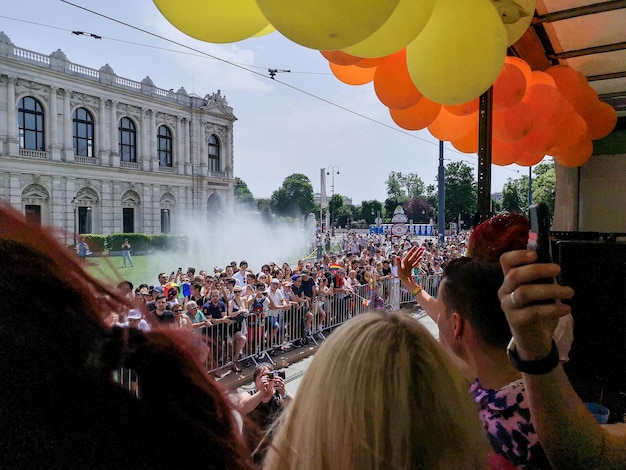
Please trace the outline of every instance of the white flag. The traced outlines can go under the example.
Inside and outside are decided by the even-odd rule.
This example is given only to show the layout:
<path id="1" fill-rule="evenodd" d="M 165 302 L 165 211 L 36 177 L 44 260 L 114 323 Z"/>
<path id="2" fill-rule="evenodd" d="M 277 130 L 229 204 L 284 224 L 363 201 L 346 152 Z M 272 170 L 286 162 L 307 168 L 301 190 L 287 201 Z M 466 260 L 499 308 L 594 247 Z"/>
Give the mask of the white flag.
<path id="1" fill-rule="evenodd" d="M 320 171 L 320 182 L 321 186 L 320 193 L 320 205 L 321 209 L 328 207 L 328 201 L 326 193 L 326 172 L 325 168 L 321 168 Z"/>

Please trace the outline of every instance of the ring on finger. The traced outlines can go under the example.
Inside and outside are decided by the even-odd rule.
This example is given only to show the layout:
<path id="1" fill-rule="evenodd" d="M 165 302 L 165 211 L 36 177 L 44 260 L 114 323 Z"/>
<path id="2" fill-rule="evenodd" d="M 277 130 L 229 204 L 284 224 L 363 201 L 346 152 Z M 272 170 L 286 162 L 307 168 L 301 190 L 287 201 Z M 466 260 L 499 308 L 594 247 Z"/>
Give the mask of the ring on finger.
<path id="1" fill-rule="evenodd" d="M 510 294 L 510 298 L 512 303 L 514 306 L 518 306 L 517 302 L 515 300 L 515 296 L 514 298 L 515 291 L 512 291 Z"/>

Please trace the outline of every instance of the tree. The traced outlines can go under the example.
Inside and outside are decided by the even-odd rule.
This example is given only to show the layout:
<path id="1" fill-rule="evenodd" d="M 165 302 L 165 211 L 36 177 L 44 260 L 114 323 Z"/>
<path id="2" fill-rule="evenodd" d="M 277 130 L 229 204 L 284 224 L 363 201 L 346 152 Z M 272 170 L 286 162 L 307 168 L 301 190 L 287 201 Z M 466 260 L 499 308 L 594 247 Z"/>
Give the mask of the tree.
<path id="1" fill-rule="evenodd" d="M 384 215 L 381 217 L 386 220 L 392 218 L 395 210 L 399 205 L 401 206 L 405 201 L 405 199 L 387 198 L 384 203 Z"/>
<path id="2" fill-rule="evenodd" d="M 254 197 L 247 185 L 241 178 L 235 176 L 234 183 L 234 200 L 238 203 L 250 208 L 254 207 L 255 201 Z"/>
<path id="3" fill-rule="evenodd" d="M 361 206 L 360 214 L 360 218 L 365 220 L 369 224 L 375 224 L 375 219 L 380 211 L 382 213 L 382 206 L 381 202 L 374 200 L 368 201 L 362 201 Z"/>
<path id="4" fill-rule="evenodd" d="M 389 175 L 387 181 L 386 180 L 388 198 L 397 200 L 400 204 L 415 197 L 423 195 L 425 186 L 423 180 L 415 173 L 404 174 L 401 172 L 392 171 Z"/>
<path id="5" fill-rule="evenodd" d="M 282 216 L 298 217 L 309 214 L 314 209 L 313 188 L 309 179 L 306 175 L 295 173 L 285 178 L 281 187 L 272 193 L 270 205 L 273 212 Z"/>
<path id="6" fill-rule="evenodd" d="M 329 201 L 329 205 L 328 210 L 330 215 L 332 219 L 330 224 L 337 226 L 338 215 L 341 209 L 344 205 L 343 201 L 343 197 L 339 194 L 334 194 Z"/>
<path id="7" fill-rule="evenodd" d="M 408 218 L 413 220 L 415 224 L 416 223 L 428 223 L 430 219 L 432 213 L 432 209 L 424 197 L 417 197 L 405 202 L 403 205 L 404 212 Z"/>
<path id="8" fill-rule="evenodd" d="M 523 213 L 526 211 L 524 209 L 527 205 L 527 196 L 523 196 L 527 193 L 527 178 L 516 179 L 516 180 L 509 178 L 503 187 L 502 208 L 503 210 L 508 212 Z"/>
<path id="9" fill-rule="evenodd" d="M 477 209 L 477 185 L 473 175 L 472 168 L 464 162 L 450 162 L 445 169 L 445 205 L 446 221 L 456 221 L 459 216 L 466 221 L 472 221 Z"/>
<path id="10" fill-rule="evenodd" d="M 555 208 L 555 199 L 556 175 L 554 163 L 541 163 L 534 168 L 533 170 L 536 175 L 532 182 L 532 199 L 533 203 L 537 203 L 542 202 L 546 204 L 550 210 L 550 214 L 554 214 Z"/>

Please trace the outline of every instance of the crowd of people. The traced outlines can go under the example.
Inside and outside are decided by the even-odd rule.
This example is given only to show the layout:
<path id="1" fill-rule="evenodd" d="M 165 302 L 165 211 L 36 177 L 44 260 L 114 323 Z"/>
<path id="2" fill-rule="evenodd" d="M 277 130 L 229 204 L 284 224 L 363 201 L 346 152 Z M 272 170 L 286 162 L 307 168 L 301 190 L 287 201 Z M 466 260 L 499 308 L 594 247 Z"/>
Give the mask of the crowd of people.
<path id="1" fill-rule="evenodd" d="M 158 284 L 135 287 L 125 280 L 114 289 L 86 273 L 79 258 L 59 244 L 53 234 L 6 207 L 0 207 L 0 289 L 10 293 L 17 279 L 37 289 L 28 306 L 44 320 L 25 323 L 21 296 L 7 296 L 0 327 L 0 391 L 4 401 L 0 416 L 0 468 L 99 468 L 332 469 L 623 468 L 626 464 L 626 429 L 618 424 L 599 426 L 573 390 L 562 367 L 571 338 L 571 322 L 558 323 L 570 315 L 570 308 L 558 300 L 572 298 L 572 288 L 533 282 L 558 275 L 557 264 L 535 264 L 535 254 L 524 249 L 528 228 L 522 216 L 499 216 L 486 221 L 463 240 L 458 239 L 443 247 L 404 240 L 394 243 L 372 237 L 358 253 L 351 252 L 361 236 L 348 234 L 341 254 L 294 266 L 263 265 L 259 273 L 249 272 L 245 261 L 196 276 L 195 269 L 159 275 Z M 316 304 L 316 295 L 305 295 L 305 282 L 350 309 L 350 275 L 355 270 L 354 278 L 382 297 L 393 297 L 392 287 L 385 293 L 382 278 L 396 279 L 439 324 L 440 343 L 407 312 L 383 309 L 351 315 L 320 346 L 294 398 L 286 392 L 284 378 L 270 364 L 260 363 L 254 374 L 255 390 L 237 395 L 228 392 L 208 373 L 205 359 L 214 356 L 217 350 L 196 332 L 222 324 L 228 327 L 234 345 L 245 345 L 255 326 L 236 321 L 260 306 L 261 310 L 285 310 L 290 302 L 308 304 L 302 322 L 305 337 L 328 334 L 325 328 L 334 312 Z M 419 273 L 430 264 L 444 269 L 436 298 L 421 288 Z M 138 393 L 130 393 L 111 378 L 122 367 L 137 374 Z M 280 316 L 266 316 L 266 336 L 282 335 Z M 286 300 L 290 291 L 305 300 Z"/>

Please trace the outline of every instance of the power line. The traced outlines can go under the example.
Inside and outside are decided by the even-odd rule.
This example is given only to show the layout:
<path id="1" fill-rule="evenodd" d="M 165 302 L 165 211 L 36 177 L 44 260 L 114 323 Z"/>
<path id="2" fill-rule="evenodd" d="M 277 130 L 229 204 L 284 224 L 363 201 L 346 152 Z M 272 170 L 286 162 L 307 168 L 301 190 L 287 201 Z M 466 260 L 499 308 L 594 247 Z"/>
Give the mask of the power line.
<path id="1" fill-rule="evenodd" d="M 322 72 L 310 72 L 296 71 L 244 64 L 230 61 L 168 38 L 117 19 L 66 0 L 60 0 L 64 3 L 92 14 L 162 40 L 193 52 L 192 53 L 181 50 L 167 48 L 101 35 L 68 29 L 41 23 L 0 15 L 0 18 L 21 22 L 47 28 L 70 32 L 75 35 L 82 35 L 91 37 L 95 39 L 102 39 L 174 53 L 189 55 L 196 57 L 212 59 L 243 70 L 265 79 L 269 78 L 278 83 L 293 90 L 364 119 L 404 135 L 421 141 L 431 145 L 438 145 L 438 143 L 428 140 L 399 128 L 377 120 L 315 94 L 275 78 L 278 72 L 288 72 L 295 74 L 324 75 L 328 76 L 333 74 Z M 446 150 L 467 158 L 477 160 L 477 155 L 460 152 L 448 144 Z M 518 174 L 518 170 L 502 167 L 507 170 Z M 258 72 L 252 69 L 259 69 Z M 269 76 L 264 74 L 268 72 Z"/>

